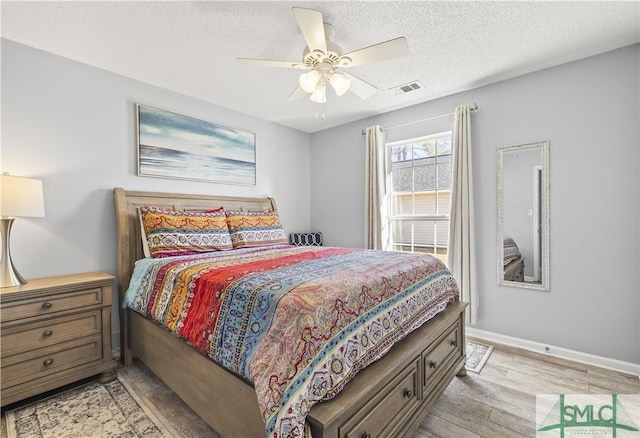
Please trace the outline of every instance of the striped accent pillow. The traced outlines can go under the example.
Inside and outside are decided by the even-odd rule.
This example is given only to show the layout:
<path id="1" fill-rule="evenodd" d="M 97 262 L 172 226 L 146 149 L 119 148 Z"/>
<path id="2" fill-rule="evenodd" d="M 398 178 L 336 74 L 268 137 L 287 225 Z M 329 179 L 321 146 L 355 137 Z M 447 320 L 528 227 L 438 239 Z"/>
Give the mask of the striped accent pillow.
<path id="1" fill-rule="evenodd" d="M 291 233 L 289 236 L 289 244 L 297 246 L 323 246 L 323 240 L 321 232 L 311 232 L 307 233 Z"/>
<path id="2" fill-rule="evenodd" d="M 275 244 L 288 243 L 287 239 L 280 221 L 277 211 L 253 212 L 248 212 L 226 211 L 226 218 L 232 243 L 234 248 L 252 247 Z"/>
<path id="3" fill-rule="evenodd" d="M 167 209 L 145 206 L 140 208 L 140 213 L 145 251 L 145 256 L 154 258 L 185 255 L 233 249 L 224 210 L 213 212 L 193 212 Z"/>

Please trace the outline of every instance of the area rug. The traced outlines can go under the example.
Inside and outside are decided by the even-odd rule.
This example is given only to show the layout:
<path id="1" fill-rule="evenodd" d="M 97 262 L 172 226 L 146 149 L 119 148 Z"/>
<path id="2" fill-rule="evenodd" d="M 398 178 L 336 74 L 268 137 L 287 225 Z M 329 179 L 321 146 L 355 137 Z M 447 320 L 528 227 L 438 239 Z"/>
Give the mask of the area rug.
<path id="1" fill-rule="evenodd" d="M 7 438 L 123 438 L 163 438 L 173 436 L 172 432 L 148 406 L 141 405 L 141 401 L 119 375 L 117 380 L 104 384 L 94 381 L 67 390 L 6 412 Z"/>
<path id="2" fill-rule="evenodd" d="M 465 344 L 466 348 L 466 356 L 467 356 L 465 368 L 470 372 L 479 373 L 489 357 L 493 349 L 493 346 L 467 340 Z"/>

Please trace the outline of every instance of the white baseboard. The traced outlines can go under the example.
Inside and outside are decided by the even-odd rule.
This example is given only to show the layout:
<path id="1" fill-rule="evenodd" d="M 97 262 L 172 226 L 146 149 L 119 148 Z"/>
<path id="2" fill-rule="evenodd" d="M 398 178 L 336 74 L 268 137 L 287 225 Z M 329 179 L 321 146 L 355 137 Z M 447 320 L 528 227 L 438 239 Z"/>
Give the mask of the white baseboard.
<path id="1" fill-rule="evenodd" d="M 640 364 L 632 363 L 590 354 L 568 349 L 504 335 L 477 329 L 466 326 L 466 334 L 471 337 L 497 343 L 543 354 L 564 359 L 634 375 L 640 377 Z"/>

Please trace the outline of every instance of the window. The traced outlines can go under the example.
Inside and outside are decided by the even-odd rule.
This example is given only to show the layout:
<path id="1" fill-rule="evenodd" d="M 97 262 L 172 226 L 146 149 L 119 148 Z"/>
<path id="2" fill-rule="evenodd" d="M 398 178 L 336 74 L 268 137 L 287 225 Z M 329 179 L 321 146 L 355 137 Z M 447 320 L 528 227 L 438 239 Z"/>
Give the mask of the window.
<path id="1" fill-rule="evenodd" d="M 389 193 L 389 217 L 391 249 L 402 251 L 428 253 L 436 256 L 446 263 L 449 226 L 450 192 L 452 180 L 452 140 L 451 131 L 430 136 L 386 144 L 387 159 L 391 189 Z"/>

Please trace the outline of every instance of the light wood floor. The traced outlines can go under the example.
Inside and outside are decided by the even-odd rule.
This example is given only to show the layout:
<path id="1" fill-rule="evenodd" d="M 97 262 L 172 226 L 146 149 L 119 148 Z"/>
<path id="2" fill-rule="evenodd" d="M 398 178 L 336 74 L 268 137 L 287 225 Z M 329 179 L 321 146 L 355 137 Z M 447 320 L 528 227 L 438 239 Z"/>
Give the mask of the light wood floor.
<path id="1" fill-rule="evenodd" d="M 640 394 L 640 382 L 639 377 L 508 347 L 496 345 L 487 363 L 479 374 L 469 373 L 464 377 L 455 379 L 422 423 L 415 438 L 433 437 L 462 438 L 535 437 L 535 406 L 536 394 L 578 394 L 595 393 Z"/>
<path id="2" fill-rule="evenodd" d="M 595 393 L 640 394 L 640 382 L 638 377 L 508 347 L 496 345 L 487 363 L 479 374 L 469 372 L 466 377 L 456 377 L 422 423 L 414 438 L 430 438 L 434 437 L 451 438 L 500 438 L 535 437 L 535 394 L 570 394 Z M 218 435 L 202 421 L 142 364 L 137 363 L 131 367 L 118 371 L 126 374 L 131 385 L 142 400 L 156 411 L 177 438 L 214 438 Z"/>
<path id="3" fill-rule="evenodd" d="M 422 423 L 414 438 L 430 438 L 434 437 L 451 438 L 506 438 L 535 437 L 535 406 L 536 394 L 629 393 L 640 394 L 640 381 L 637 377 L 509 347 L 496 345 L 489 359 L 479 374 L 469 372 L 464 378 L 456 377 Z M 146 383 L 144 378 L 132 379 L 143 384 L 135 390 L 142 391 L 163 415 L 169 416 L 171 425 L 180 436 L 193 438 L 216 437 L 215 433 L 186 407 L 175 401 L 173 394 L 162 384 L 154 379 Z M 139 365 L 129 371 L 143 377 L 147 371 Z"/>

